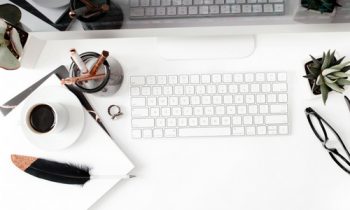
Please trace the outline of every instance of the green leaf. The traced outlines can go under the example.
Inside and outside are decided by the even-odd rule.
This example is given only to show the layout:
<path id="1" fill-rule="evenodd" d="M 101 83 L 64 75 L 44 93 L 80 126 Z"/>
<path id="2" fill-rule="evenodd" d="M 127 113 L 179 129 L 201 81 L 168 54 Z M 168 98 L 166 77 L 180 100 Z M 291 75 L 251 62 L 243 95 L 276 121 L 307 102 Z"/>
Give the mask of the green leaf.
<path id="1" fill-rule="evenodd" d="M 322 96 L 322 98 L 325 105 L 328 97 L 329 90 L 327 86 L 325 85 L 321 85 L 320 88 Z"/>
<path id="2" fill-rule="evenodd" d="M 320 61 L 312 56 L 312 55 L 309 56 L 312 58 L 313 64 L 314 64 L 316 68 L 320 68 L 322 64 L 321 61 Z"/>
<path id="3" fill-rule="evenodd" d="M 311 67 L 308 67 L 309 72 L 315 76 L 317 77 L 321 72 L 320 68 L 317 68 L 313 66 L 309 66 Z"/>
<path id="4" fill-rule="evenodd" d="M 328 51 L 325 57 L 321 67 L 321 70 L 323 70 L 329 67 L 331 61 L 330 52 L 331 51 Z"/>
<path id="5" fill-rule="evenodd" d="M 328 69 L 324 69 L 322 72 L 322 75 L 325 76 L 332 73 L 338 72 L 341 70 L 330 68 L 326 68 Z"/>
<path id="6" fill-rule="evenodd" d="M 339 77 L 335 76 L 334 76 L 331 74 L 330 74 L 326 76 L 329 77 L 327 78 L 334 80 L 339 79 Z"/>
<path id="7" fill-rule="evenodd" d="M 350 85 L 350 80 L 346 79 L 338 79 L 337 82 L 337 84 L 342 86 L 349 85 Z"/>
<path id="8" fill-rule="evenodd" d="M 342 63 L 342 62 L 345 58 L 345 56 L 336 61 L 335 65 L 337 65 L 341 63 Z"/>
<path id="9" fill-rule="evenodd" d="M 342 93 L 344 92 L 344 89 L 340 87 L 340 86 L 335 83 L 327 83 L 325 84 L 333 90 L 337 92 Z"/>
<path id="10" fill-rule="evenodd" d="M 324 80 L 322 75 L 319 75 L 316 81 L 316 85 L 319 85 L 320 86 L 324 84 Z"/>
<path id="11" fill-rule="evenodd" d="M 20 67 L 20 63 L 17 59 L 6 46 L 2 46 L 4 47 L 0 47 L 0 68 L 5 68 L 3 69 L 11 70 L 18 69 Z"/>
<path id="12" fill-rule="evenodd" d="M 327 77 L 324 77 L 324 79 L 326 83 L 327 84 L 334 83 L 338 80 L 335 80 L 337 79 L 333 80 Z"/>
<path id="13" fill-rule="evenodd" d="M 335 72 L 330 75 L 326 75 L 328 76 L 331 76 L 332 75 L 338 78 L 340 77 L 341 78 L 346 78 L 350 76 L 349 74 L 342 72 Z"/>
<path id="14" fill-rule="evenodd" d="M 339 64 L 331 67 L 329 68 L 340 70 L 349 65 L 350 63 L 350 61 L 346 62 L 345 62 L 341 64 Z"/>
<path id="15" fill-rule="evenodd" d="M 315 80 L 318 78 L 316 77 L 315 76 L 311 74 L 306 74 L 308 75 L 304 75 L 303 77 L 308 79 L 311 80 Z"/>

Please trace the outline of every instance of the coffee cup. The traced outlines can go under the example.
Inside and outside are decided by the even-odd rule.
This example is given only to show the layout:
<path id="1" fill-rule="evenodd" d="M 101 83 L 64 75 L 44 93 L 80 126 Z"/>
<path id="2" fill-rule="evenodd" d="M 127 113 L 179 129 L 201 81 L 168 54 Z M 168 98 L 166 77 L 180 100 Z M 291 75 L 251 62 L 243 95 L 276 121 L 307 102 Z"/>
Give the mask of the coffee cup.
<path id="1" fill-rule="evenodd" d="M 36 134 L 51 134 L 61 132 L 65 127 L 68 121 L 69 116 L 67 111 L 65 107 L 61 104 L 57 103 L 38 103 L 29 107 L 25 112 L 25 124 L 29 129 L 32 132 Z"/>

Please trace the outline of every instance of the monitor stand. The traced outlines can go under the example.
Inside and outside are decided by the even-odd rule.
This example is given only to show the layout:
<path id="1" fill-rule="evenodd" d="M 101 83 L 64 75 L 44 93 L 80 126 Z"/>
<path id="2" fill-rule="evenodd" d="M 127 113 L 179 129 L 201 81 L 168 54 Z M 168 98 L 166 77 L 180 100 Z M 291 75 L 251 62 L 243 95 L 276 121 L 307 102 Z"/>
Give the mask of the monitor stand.
<path id="1" fill-rule="evenodd" d="M 157 40 L 157 49 L 160 56 L 165 59 L 170 60 L 204 59 L 237 59 L 244 58 L 248 57 L 254 53 L 256 46 L 256 35 L 225 35 L 223 36 L 190 36 L 168 37 L 159 37 Z"/>

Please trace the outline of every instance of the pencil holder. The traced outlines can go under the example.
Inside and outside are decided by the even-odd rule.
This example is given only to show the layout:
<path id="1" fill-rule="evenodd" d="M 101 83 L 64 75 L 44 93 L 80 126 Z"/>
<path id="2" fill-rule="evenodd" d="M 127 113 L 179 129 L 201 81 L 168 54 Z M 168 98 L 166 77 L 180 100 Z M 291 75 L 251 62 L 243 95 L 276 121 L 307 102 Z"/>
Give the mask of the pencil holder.
<path id="1" fill-rule="evenodd" d="M 103 79 L 97 79 L 77 82 L 74 84 L 76 88 L 83 92 L 90 93 L 99 96 L 107 96 L 115 94 L 120 88 L 124 77 L 124 74 L 121 66 L 119 62 L 113 58 L 109 57 L 104 62 L 99 68 L 96 75 L 105 75 Z M 81 54 L 79 54 L 88 69 L 91 69 L 95 64 L 100 56 L 100 54 L 93 52 L 86 52 Z M 70 77 L 80 77 L 83 73 L 77 66 L 73 61 L 70 67 Z"/>

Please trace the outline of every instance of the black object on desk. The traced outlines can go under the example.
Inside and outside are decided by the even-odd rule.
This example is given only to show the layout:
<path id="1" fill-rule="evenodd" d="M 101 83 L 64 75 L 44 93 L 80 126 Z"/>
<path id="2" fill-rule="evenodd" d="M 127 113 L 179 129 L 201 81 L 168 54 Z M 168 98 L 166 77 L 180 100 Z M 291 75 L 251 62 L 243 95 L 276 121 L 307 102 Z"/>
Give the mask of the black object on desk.
<path id="1" fill-rule="evenodd" d="M 329 154 L 336 164 L 349 174 L 350 174 L 350 154 L 343 141 L 339 135 L 335 130 L 335 129 L 330 126 L 328 122 L 327 122 L 315 111 L 311 107 L 305 108 L 305 113 L 310 126 L 316 136 L 320 141 L 325 149 L 327 150 Z M 337 146 L 333 145 L 328 142 L 331 142 Z"/>

